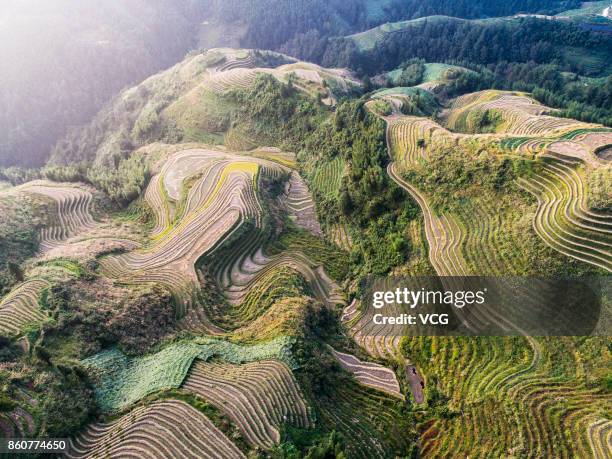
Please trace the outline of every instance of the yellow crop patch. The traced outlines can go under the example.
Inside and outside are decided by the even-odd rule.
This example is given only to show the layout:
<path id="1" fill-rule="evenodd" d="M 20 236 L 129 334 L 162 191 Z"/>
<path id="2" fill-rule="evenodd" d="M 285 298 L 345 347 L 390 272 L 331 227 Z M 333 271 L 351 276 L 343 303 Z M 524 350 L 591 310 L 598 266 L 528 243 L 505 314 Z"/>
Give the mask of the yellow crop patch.
<path id="1" fill-rule="evenodd" d="M 182 220 L 175 226 L 170 225 L 159 235 L 153 239 L 156 241 L 161 241 L 166 238 L 172 233 L 179 231 L 187 225 L 203 211 L 210 206 L 216 197 L 219 191 L 225 183 L 227 179 L 232 173 L 239 172 L 243 172 L 252 176 L 253 182 L 253 186 L 256 186 L 256 178 L 259 170 L 259 166 L 257 163 L 249 161 L 234 161 L 225 166 L 216 184 L 214 189 L 206 200 L 197 210 Z"/>

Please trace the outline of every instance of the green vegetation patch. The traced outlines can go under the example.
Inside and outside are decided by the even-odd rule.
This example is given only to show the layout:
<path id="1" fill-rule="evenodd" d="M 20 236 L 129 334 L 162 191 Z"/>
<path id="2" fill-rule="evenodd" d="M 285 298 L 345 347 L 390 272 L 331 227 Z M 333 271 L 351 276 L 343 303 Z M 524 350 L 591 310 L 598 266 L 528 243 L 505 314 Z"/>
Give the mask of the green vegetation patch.
<path id="1" fill-rule="evenodd" d="M 227 318 L 224 324 L 228 327 L 237 327 L 245 322 L 252 321 L 263 314 L 277 302 L 286 299 L 298 297 L 311 292 L 301 274 L 290 268 L 285 267 L 281 267 L 271 272 L 251 288 L 239 307 L 234 314 Z"/>
<path id="2" fill-rule="evenodd" d="M 409 182 L 415 184 L 429 196 L 432 205 L 439 212 L 452 211 L 455 206 L 460 205 L 462 199 L 482 196 L 483 192 L 488 193 L 508 192 L 515 191 L 514 182 L 517 177 L 529 177 L 539 167 L 538 163 L 520 158 L 502 158 L 486 153 L 477 156 L 464 149 L 459 149 L 453 145 L 443 145 L 431 149 L 428 156 L 428 161 L 423 161 L 407 170 L 405 175 Z"/>
<path id="3" fill-rule="evenodd" d="M 603 132 L 612 132 L 612 129 L 608 128 L 596 128 L 588 129 L 584 128 L 586 129 L 579 129 L 571 131 L 560 137 L 563 139 L 568 140 L 572 140 L 581 135 L 585 134 Z"/>
<path id="4" fill-rule="evenodd" d="M 311 175 L 310 188 L 313 193 L 319 193 L 328 196 L 336 196 L 338 195 L 342 179 L 345 172 L 346 165 L 344 160 L 340 157 L 336 157 L 329 160 L 323 161 L 319 161 L 314 164 L 314 170 Z"/>
<path id="5" fill-rule="evenodd" d="M 453 124 L 452 127 L 457 132 L 474 134 L 479 133 L 495 133 L 500 126 L 505 122 L 502 114 L 499 110 L 493 109 L 485 109 L 475 108 L 477 109 L 463 110 Z"/>
<path id="6" fill-rule="evenodd" d="M 612 208 L 612 167 L 609 166 L 596 169 L 590 172 L 587 176 L 587 203 L 590 208 L 605 211 Z"/>
<path id="7" fill-rule="evenodd" d="M 392 114 L 393 109 L 391 104 L 389 101 L 382 99 L 373 101 L 371 108 L 377 115 L 382 116 L 388 116 Z"/>
<path id="8" fill-rule="evenodd" d="M 450 19 L 444 16 L 429 16 L 429 17 L 391 23 L 387 23 L 369 30 L 349 36 L 348 38 L 352 40 L 357 46 L 360 51 L 366 51 L 374 49 L 387 35 L 398 32 L 406 32 L 412 28 L 425 23 L 436 22 L 443 22 Z"/>
<path id="9" fill-rule="evenodd" d="M 423 75 L 422 82 L 423 83 L 434 81 L 438 81 L 447 78 L 448 73 L 447 71 L 452 69 L 460 71 L 465 69 L 461 67 L 451 65 L 442 63 L 426 63 L 425 66 L 425 71 Z"/>
<path id="10" fill-rule="evenodd" d="M 31 437 L 67 437 L 72 435 L 90 420 L 95 410 L 95 404 L 93 392 L 89 386 L 84 372 L 80 366 L 70 362 L 51 363 L 47 350 L 36 344 L 27 353 L 19 343 L 0 337 L 0 362 L 3 367 L 0 371 L 0 422 L 4 428 L 13 429 Z"/>
<path id="11" fill-rule="evenodd" d="M 513 150 L 518 148 L 524 144 L 532 139 L 532 137 L 508 137 L 510 138 L 505 138 L 500 141 L 500 148 L 507 150 Z"/>
<path id="12" fill-rule="evenodd" d="M 225 341 L 206 338 L 199 338 L 189 341 L 176 342 L 168 345 L 158 352 L 140 357 L 128 357 L 119 350 L 115 348 L 104 351 L 82 361 L 83 365 L 88 368 L 95 382 L 95 397 L 101 409 L 107 412 L 120 410 L 157 391 L 178 388 L 182 383 L 194 359 L 198 358 L 206 361 L 214 357 L 236 364 L 274 358 L 281 360 L 291 368 L 298 367 L 290 352 L 294 339 L 286 337 L 279 337 L 269 342 L 250 346 L 243 346 Z"/>
<path id="13" fill-rule="evenodd" d="M 413 449 L 417 435 L 415 428 L 414 417 L 411 407 L 405 403 L 376 390 L 365 387 L 355 382 L 351 375 L 340 366 L 327 347 L 321 342 L 329 342 L 337 339 L 341 327 L 335 314 L 327 309 L 319 311 L 311 311 L 305 338 L 298 342 L 299 349 L 295 354 L 302 356 L 304 364 L 295 374 L 301 388 L 311 403 L 317 419 L 317 429 L 307 432 L 287 429 L 283 431 L 283 442 L 290 443 L 299 448 L 303 448 L 309 441 L 306 436 L 318 436 L 318 430 L 322 432 L 336 431 L 345 439 L 346 457 L 355 458 L 390 457 L 415 457 Z M 345 457 L 339 455 L 320 456 L 314 455 L 309 457 Z"/>
<path id="14" fill-rule="evenodd" d="M 285 231 L 281 235 L 268 249 L 269 253 L 273 255 L 287 251 L 300 251 L 315 263 L 322 265 L 330 276 L 337 281 L 343 280 L 348 274 L 348 255 L 335 246 L 312 234 L 304 230 L 299 229 L 292 225 Z"/>
<path id="15" fill-rule="evenodd" d="M 301 143 L 322 120 L 325 112 L 321 104 L 312 98 L 305 95 L 293 86 L 293 83 L 285 84 L 280 82 L 271 75 L 262 74 L 257 76 L 250 88 L 231 91 L 227 96 L 239 109 L 232 116 L 233 131 L 237 131 L 244 137 L 262 146 L 275 146 L 287 151 L 291 151 L 295 145 Z"/>
<path id="16" fill-rule="evenodd" d="M 610 75 L 612 69 L 612 64 L 610 61 L 609 51 L 593 49 L 589 49 L 582 47 L 575 47 L 567 46 L 560 50 L 561 53 L 566 62 L 573 66 L 582 70 L 587 75 L 605 76 Z"/>
<path id="17" fill-rule="evenodd" d="M 392 96 L 402 102 L 401 110 L 403 114 L 417 116 L 429 116 L 433 114 L 439 109 L 439 105 L 434 95 L 430 92 L 420 88 L 414 87 L 396 87 L 387 89 L 380 90 L 374 93 L 373 97 L 377 99 L 386 96 Z"/>
<path id="18" fill-rule="evenodd" d="M 200 88 L 196 88 L 190 92 L 182 96 L 162 113 L 166 123 L 175 125 L 181 133 L 182 141 L 189 142 L 193 141 L 214 144 L 222 143 L 223 135 L 229 128 L 230 114 L 236 107 L 231 100 L 211 91 Z"/>
<path id="19" fill-rule="evenodd" d="M 409 87 L 428 82 L 449 80 L 457 78 L 462 73 L 470 71 L 465 68 L 458 66 L 442 63 L 427 63 L 422 59 L 410 59 L 397 68 L 387 73 L 386 76 L 390 84 Z"/>

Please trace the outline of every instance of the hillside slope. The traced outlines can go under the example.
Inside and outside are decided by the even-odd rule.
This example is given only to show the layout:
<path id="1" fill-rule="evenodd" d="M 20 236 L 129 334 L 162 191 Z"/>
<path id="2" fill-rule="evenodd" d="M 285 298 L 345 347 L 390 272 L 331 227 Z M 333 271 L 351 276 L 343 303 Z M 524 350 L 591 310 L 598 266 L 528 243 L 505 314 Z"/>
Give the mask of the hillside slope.
<path id="1" fill-rule="evenodd" d="M 181 59 L 195 43 L 196 28 L 202 13 L 198 3 L 191 1 L 167 2 L 163 0 L 119 2 L 92 7 L 75 0 L 63 0 L 51 3 L 30 0 L 22 2 L 4 2 L 0 11 L 0 57 L 3 63 L 0 73 L 0 101 L 4 109 L 0 119 L 0 131 L 4 132 L 0 146 L 0 167 L 16 165 L 27 166 L 40 166 L 45 163 L 55 142 L 72 126 L 85 124 L 112 97 L 125 86 L 131 85 Z"/>
<path id="2" fill-rule="evenodd" d="M 502 456 L 593 457 L 605 450 L 610 425 L 610 348 L 606 336 L 568 337 L 492 336 L 401 336 L 368 320 L 364 310 L 366 278 L 401 276 L 608 276 L 612 270 L 610 128 L 560 117 L 526 93 L 488 89 L 447 100 L 433 88 L 453 83 L 444 66 L 423 66 L 432 86 L 391 88 L 363 95 L 365 84 L 348 71 L 298 61 L 276 52 L 218 48 L 190 55 L 178 65 L 122 92 L 93 122 L 58 145 L 42 179 L 1 190 L 0 202 L 22 220 L 12 238 L 19 242 L 22 228 L 32 246 L 20 247 L 0 304 L 0 430 L 6 437 L 70 437 L 70 457 L 134 451 L 161 458 L 171 450 L 206 457 L 340 457 L 357 458 Z M 516 312 L 538 306 L 540 298 L 521 297 L 519 291 Z M 605 334 L 610 324 L 605 315 L 597 331 Z M 176 424 L 189 423 L 187 431 L 177 431 Z"/>
<path id="3" fill-rule="evenodd" d="M 599 192 L 586 186 L 589 177 L 603 172 L 609 185 L 612 180 L 610 165 L 596 156 L 597 147 L 612 143 L 612 130 L 596 126 L 582 126 L 572 121 L 539 115 L 549 110 L 525 96 L 490 91 L 458 97 L 446 115 L 446 124 L 456 130 L 470 130 L 463 120 L 490 110 L 499 115 L 494 134 L 456 134 L 429 120 L 392 114 L 386 117 L 389 154 L 393 161 L 388 168 L 389 175 L 422 207 L 431 263 L 442 276 L 474 275 L 551 274 L 556 255 L 542 248 L 526 225 L 532 219 L 535 232 L 552 249 L 610 273 L 612 193 L 607 193 L 604 213 L 589 207 L 589 197 Z M 406 337 L 399 341 L 359 317 L 355 309 L 344 317 L 355 339 L 372 355 L 405 356 L 425 371 L 434 387 L 427 390 L 431 398 L 448 397 L 451 409 L 462 415 L 439 420 L 425 417 L 419 427 L 423 457 L 461 457 L 467 454 L 540 454 L 548 457 L 568 455 L 600 457 L 602 437 L 593 437 L 592 427 L 603 414 L 602 427 L 612 425 L 604 413 L 610 401 L 609 391 L 578 369 L 580 360 L 592 351 L 609 363 L 606 338 L 493 338 Z M 486 186 L 498 164 L 512 164 L 505 158 L 535 158 L 537 163 L 527 169 L 515 162 L 513 172 L 505 171 L 502 181 Z M 589 368 L 591 377 L 606 371 L 603 360 Z M 537 208 L 523 192 L 523 188 L 537 196 Z M 505 420 L 490 413 L 506 411 Z M 561 154 L 555 147 L 559 142 L 566 146 Z M 538 146 L 531 149 L 520 149 L 527 144 Z M 591 270 L 574 262 L 575 268 Z M 534 136 L 515 138 L 516 133 Z M 542 165 L 537 165 L 538 159 L 546 157 Z M 538 142 L 538 135 L 549 139 Z M 529 259 L 537 251 L 537 260 Z"/>

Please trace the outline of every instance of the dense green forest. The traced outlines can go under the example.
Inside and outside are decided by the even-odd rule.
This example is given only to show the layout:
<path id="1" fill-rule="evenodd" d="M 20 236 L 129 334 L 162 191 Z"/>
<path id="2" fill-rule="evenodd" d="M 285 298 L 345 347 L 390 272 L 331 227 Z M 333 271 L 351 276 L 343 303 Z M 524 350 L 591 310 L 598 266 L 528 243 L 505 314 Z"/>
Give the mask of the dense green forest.
<path id="1" fill-rule="evenodd" d="M 212 21 L 224 24 L 231 28 L 233 23 L 238 21 L 245 30 L 242 41 L 240 46 L 266 49 L 277 49 L 297 35 L 314 31 L 325 36 L 339 36 L 367 28 L 366 1 L 360 0 L 217 0 L 207 2 L 206 16 Z"/>
<path id="2" fill-rule="evenodd" d="M 443 0 L 392 0 L 384 9 L 387 19 L 397 21 L 435 15 L 443 15 L 467 18 L 475 18 L 509 16 L 518 13 L 529 13 L 552 14 L 571 9 L 577 8 L 581 2 L 576 0 L 519 0 L 503 1 Z"/>
<path id="3" fill-rule="evenodd" d="M 521 12 L 534 13 L 554 13 L 578 7 L 580 2 L 573 0 L 517 0 L 506 2 L 492 2 L 484 0 L 466 0 L 460 1 L 438 0 L 306 0 L 213 0 L 208 3 L 207 15 L 212 20 L 227 24 L 238 22 L 246 29 L 240 46 L 290 50 L 293 42 L 302 40 L 305 36 L 334 37 L 365 29 L 386 22 L 410 19 L 434 15 L 442 15 L 467 18 L 479 18 L 507 16 Z"/>
<path id="4" fill-rule="evenodd" d="M 514 62 L 557 63 L 570 71 L 576 71 L 587 76 L 599 76 L 609 73 L 609 57 L 612 52 L 612 36 L 586 31 L 571 23 L 528 18 L 504 20 L 470 21 L 453 18 L 435 17 L 398 25 L 397 29 L 378 37 L 376 30 L 332 41 L 324 56 L 323 64 L 332 64 L 331 60 L 349 58 L 347 62 L 336 62 L 342 64 L 348 64 L 367 73 L 377 72 L 382 68 L 393 68 L 408 58 L 420 57 L 432 62 L 454 59 L 467 61 L 479 64 L 491 64 L 503 62 Z M 577 57 L 569 50 L 576 50 Z"/>

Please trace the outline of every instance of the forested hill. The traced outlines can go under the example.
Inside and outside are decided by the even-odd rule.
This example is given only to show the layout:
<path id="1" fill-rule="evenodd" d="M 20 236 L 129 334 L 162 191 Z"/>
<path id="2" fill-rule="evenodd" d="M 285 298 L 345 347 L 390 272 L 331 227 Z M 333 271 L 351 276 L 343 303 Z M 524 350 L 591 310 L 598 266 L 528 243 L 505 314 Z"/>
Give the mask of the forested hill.
<path id="1" fill-rule="evenodd" d="M 567 70 L 595 77 L 605 76 L 611 73 L 612 36 L 585 31 L 578 25 L 568 21 L 531 18 L 498 18 L 482 20 L 468 20 L 444 16 L 432 16 L 415 20 L 387 24 L 334 41 L 350 49 L 356 48 L 355 53 L 347 64 L 367 72 L 376 71 L 381 68 L 393 68 L 405 59 L 419 57 L 432 61 L 455 59 L 486 65 L 504 62 L 533 62 L 537 64 L 554 63 Z M 331 60 L 339 54 L 335 50 L 327 52 L 326 58 Z"/>
<path id="2" fill-rule="evenodd" d="M 439 0 L 228 0 L 210 0 L 207 4 L 205 22 L 202 26 L 201 47 L 220 46 L 236 46 L 278 50 L 292 55 L 298 53 L 300 58 L 308 58 L 315 55 L 325 44 L 327 39 L 365 30 L 385 23 L 437 15 L 471 19 L 509 16 L 521 13 L 553 14 L 580 6 L 581 2 L 574 0 L 518 0 L 503 2 L 493 2 L 485 0 L 465 0 L 459 1 Z"/>
<path id="3" fill-rule="evenodd" d="M 69 125 L 83 125 L 117 92 L 180 60 L 195 43 L 196 27 L 201 21 L 200 0 L 141 0 L 98 2 L 84 2 L 80 0 L 28 0 L 20 1 L 4 0 L 0 5 L 0 153 L 0 166 L 15 164 L 30 166 L 40 165 L 45 162 L 53 145 L 65 132 Z"/>
<path id="4" fill-rule="evenodd" d="M 42 165 L 49 156 L 52 147 L 71 125 L 85 125 L 99 109 L 123 88 L 141 81 L 146 77 L 181 60 L 190 49 L 230 46 L 277 50 L 306 60 L 321 61 L 331 39 L 359 32 L 384 23 L 436 14 L 467 18 L 498 17 L 522 12 L 551 14 L 580 6 L 576 0 L 518 0 L 503 2 L 491 2 L 487 0 L 236 0 L 120 0 L 93 4 L 76 0 L 59 0 L 51 2 L 40 0 L 4 0 L 0 6 L 0 101 L 3 108 L 0 118 L 0 167 L 16 164 L 29 167 Z M 344 62 L 347 49 L 333 48 L 338 54 L 338 62 Z M 468 38 L 460 37 L 462 43 Z"/>
<path id="5" fill-rule="evenodd" d="M 384 70 L 391 70 L 401 66 L 411 59 L 420 58 L 428 62 L 447 62 L 468 67 L 480 74 L 478 79 L 472 73 L 460 91 L 469 91 L 493 87 L 533 92 L 541 102 L 568 110 L 567 115 L 583 120 L 608 124 L 612 124 L 612 36 L 585 30 L 572 21 L 529 18 L 508 18 L 469 20 L 443 16 L 432 17 L 387 24 L 345 37 L 327 40 L 316 48 L 307 43 L 301 43 L 301 48 L 292 50 L 294 55 L 301 55 L 315 49 L 315 54 L 301 58 L 319 60 L 324 66 L 346 66 L 357 70 L 360 75 L 374 75 Z"/>
<path id="6" fill-rule="evenodd" d="M 450 0 L 391 0 L 384 9 L 388 20 L 403 20 L 435 15 L 445 15 L 466 18 L 477 18 L 509 16 L 520 12 L 529 13 L 551 14 L 578 7 L 582 2 L 575 0 L 518 0 L 496 1 Z"/>

